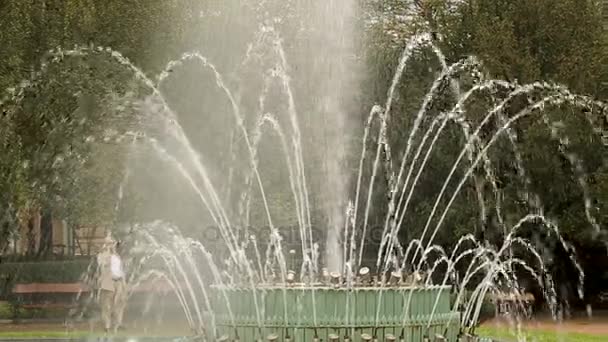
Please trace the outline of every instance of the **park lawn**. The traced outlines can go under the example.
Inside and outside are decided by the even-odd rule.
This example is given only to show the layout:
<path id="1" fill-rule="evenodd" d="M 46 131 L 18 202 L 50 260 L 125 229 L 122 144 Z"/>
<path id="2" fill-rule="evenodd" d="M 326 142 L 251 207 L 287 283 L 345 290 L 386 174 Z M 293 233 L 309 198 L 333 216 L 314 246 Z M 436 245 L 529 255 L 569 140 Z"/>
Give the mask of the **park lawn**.
<path id="1" fill-rule="evenodd" d="M 42 339 L 77 339 L 87 337 L 103 337 L 107 335 L 100 331 L 92 331 L 84 329 L 79 329 L 68 331 L 59 327 L 56 329 L 52 327 L 45 329 L 19 330 L 11 331 L 3 331 L 1 323 L 0 326 L 0 342 L 4 339 L 29 339 L 33 340 Z M 126 338 L 135 336 L 160 338 L 164 337 L 173 338 L 184 335 L 184 332 L 180 333 L 168 331 L 145 332 L 137 331 L 130 331 L 120 331 L 116 334 L 111 334 L 110 337 Z"/>
<path id="2" fill-rule="evenodd" d="M 64 330 L 50 330 L 46 331 L 42 330 L 34 330 L 30 331 L 0 331 L 0 342 L 3 339 L 29 339 L 33 340 L 42 339 L 75 339 L 89 337 L 101 337 L 106 336 L 101 332 L 94 332 L 83 330 L 78 330 L 67 332 Z M 120 333 L 109 335 L 113 337 L 123 338 L 135 336 L 139 335 L 126 332 L 118 332 Z M 144 334 L 145 337 L 165 337 L 163 336 L 157 336 L 148 334 Z"/>
<path id="3" fill-rule="evenodd" d="M 21 338 L 25 339 L 56 338 L 77 338 L 89 336 L 92 334 L 87 331 L 75 331 L 69 332 L 57 330 L 58 331 L 38 331 L 34 330 L 32 331 L 0 331 L 0 340 L 4 338 Z"/>
<path id="4" fill-rule="evenodd" d="M 561 341 L 568 342 L 603 342 L 608 341 L 608 335 L 595 335 L 579 333 L 570 333 L 530 329 L 523 333 L 525 337 L 525 342 L 557 342 Z M 88 331 L 75 331 L 71 332 L 61 331 L 8 331 L 0 332 L 0 340 L 4 338 L 36 339 L 45 338 L 78 338 L 90 336 L 102 335 L 98 333 L 92 333 Z M 495 338 L 505 342 L 518 341 L 512 329 L 505 328 L 491 327 L 485 326 L 477 329 L 476 333 L 481 336 Z"/>
<path id="5" fill-rule="evenodd" d="M 54 339 L 68 339 L 73 340 L 94 338 L 95 339 L 107 337 L 125 339 L 134 337 L 157 338 L 166 338 L 172 340 L 179 336 L 173 336 L 162 334 L 141 334 L 125 332 L 120 332 L 116 334 L 106 335 L 101 332 L 79 331 L 67 332 L 58 330 L 56 331 L 38 331 L 34 330 L 32 331 L 0 331 L 0 342 L 7 339 L 24 340 L 35 341 L 47 339 L 53 340 Z M 0 324 L 0 330 L 2 327 Z"/>
<path id="6" fill-rule="evenodd" d="M 608 341 L 608 335 L 598 335 L 579 333 L 560 332 L 534 329 L 528 329 L 522 332 L 526 342 L 604 342 Z M 512 329 L 499 327 L 484 326 L 476 329 L 476 332 L 479 336 L 495 338 L 506 342 L 517 341 L 517 337 Z"/>

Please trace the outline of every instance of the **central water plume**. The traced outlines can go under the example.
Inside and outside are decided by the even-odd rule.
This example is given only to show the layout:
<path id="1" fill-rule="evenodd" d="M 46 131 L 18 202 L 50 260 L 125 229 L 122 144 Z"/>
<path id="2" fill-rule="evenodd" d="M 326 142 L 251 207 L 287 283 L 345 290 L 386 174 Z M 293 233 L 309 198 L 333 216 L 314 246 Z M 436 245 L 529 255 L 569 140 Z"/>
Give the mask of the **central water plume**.
<path id="1" fill-rule="evenodd" d="M 326 265 L 329 270 L 335 272 L 343 272 L 344 262 L 342 248 L 348 233 L 348 223 L 345 218 L 347 211 L 348 188 L 351 175 L 346 169 L 347 155 L 351 147 L 349 132 L 356 131 L 356 119 L 353 115 L 358 82 L 355 75 L 360 75 L 356 57 L 358 53 L 355 38 L 358 34 L 356 24 L 357 7 L 355 0 L 330 0 L 328 1 L 314 1 L 310 4 L 313 8 L 309 15 L 311 27 L 310 49 L 313 53 L 311 70 L 315 76 L 309 93 L 316 103 L 312 109 L 311 133 L 317 138 L 310 141 L 311 147 L 317 145 L 324 176 L 319 179 L 319 191 L 322 197 L 322 204 L 327 221 Z"/>

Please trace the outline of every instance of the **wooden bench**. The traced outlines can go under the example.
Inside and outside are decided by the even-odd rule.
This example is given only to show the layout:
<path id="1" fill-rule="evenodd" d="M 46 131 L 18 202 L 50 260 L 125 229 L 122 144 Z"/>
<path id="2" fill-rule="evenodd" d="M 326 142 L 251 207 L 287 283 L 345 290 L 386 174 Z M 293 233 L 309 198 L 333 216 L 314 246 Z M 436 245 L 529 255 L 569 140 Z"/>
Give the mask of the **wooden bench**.
<path id="1" fill-rule="evenodd" d="M 76 283 L 30 283 L 28 284 L 16 284 L 13 289 L 12 293 L 18 297 L 20 302 L 19 306 L 28 309 L 45 309 L 49 308 L 53 309 L 74 308 L 78 304 L 74 302 L 73 298 L 80 293 L 86 293 L 90 292 L 90 288 L 84 284 Z M 58 301 L 52 301 L 44 300 L 40 301 L 32 300 L 25 300 L 25 296 L 48 295 L 56 295 L 58 294 L 68 298 L 68 300 Z"/>
<path id="2" fill-rule="evenodd" d="M 31 283 L 27 284 L 16 284 L 13 289 L 13 293 L 18 294 L 41 293 L 62 293 L 75 294 L 90 291 L 89 287 L 83 284 L 79 283 Z"/>

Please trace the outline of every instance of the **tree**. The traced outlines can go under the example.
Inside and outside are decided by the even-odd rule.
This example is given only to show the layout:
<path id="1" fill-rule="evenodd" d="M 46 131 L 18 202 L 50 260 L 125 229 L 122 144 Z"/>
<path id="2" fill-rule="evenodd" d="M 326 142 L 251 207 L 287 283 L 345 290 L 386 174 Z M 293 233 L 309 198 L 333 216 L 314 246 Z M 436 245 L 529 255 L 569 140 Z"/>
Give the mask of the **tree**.
<path id="1" fill-rule="evenodd" d="M 386 61 L 395 60 L 397 52 L 385 48 L 418 32 L 436 32 L 433 38 L 445 54 L 449 65 L 473 54 L 480 59 L 485 73 L 492 77 L 522 84 L 537 81 L 552 81 L 566 85 L 573 91 L 602 99 L 608 95 L 602 84 L 606 80 L 608 51 L 598 2 L 562 0 L 552 1 L 462 1 L 456 6 L 445 1 L 418 1 L 406 10 L 422 10 L 423 14 L 405 22 L 381 21 L 370 30 L 374 40 L 368 60 L 373 71 L 369 85 L 389 84 L 395 67 Z M 464 233 L 479 230 L 475 227 L 484 226 L 484 219 L 471 220 L 470 217 L 485 217 L 490 228 L 481 238 L 500 244 L 502 240 L 502 230 L 491 212 L 500 206 L 509 226 L 534 207 L 519 199 L 522 193 L 538 194 L 542 201 L 545 215 L 558 222 L 564 238 L 578 246 L 596 246 L 599 238 L 589 216 L 597 218 L 601 227 L 607 223 L 602 215 L 601 184 L 605 170 L 605 146 L 601 145 L 599 131 L 605 128 L 604 114 L 597 110 L 591 113 L 567 106 L 546 108 L 545 114 L 521 121 L 513 128 L 522 163 L 531 182 L 521 181 L 515 161 L 515 153 L 506 138 L 500 140 L 489 156 L 497 186 L 504 199 L 501 204 L 497 202 L 489 180 L 483 182 L 482 192 L 487 214 L 479 216 L 470 211 L 475 208 L 476 181 L 472 181 L 457 200 L 446 221 L 447 225 L 435 241 L 443 246 L 450 246 Z M 398 102 L 393 105 L 393 120 L 397 128 L 394 132 L 392 151 L 400 151 L 411 126 L 412 111 L 420 106 L 420 93 L 415 90 L 429 90 L 429 78 L 421 77 L 425 71 L 434 79 L 439 69 L 436 63 L 423 52 L 413 59 L 404 77 L 409 83 L 400 86 Z M 462 146 L 464 140 L 456 134 L 452 138 L 444 137 L 434 150 L 433 163 L 423 176 L 412 217 L 406 219 L 402 231 L 407 230 L 409 238 L 419 236 L 418 227 L 423 226 L 437 190 L 437 182 L 445 177 L 445 167 L 450 167 L 455 152 L 451 146 Z M 474 127 L 505 92 L 477 94 L 466 109 L 466 115 Z M 513 115 L 543 93 L 514 99 L 505 111 L 507 115 Z M 369 89 L 375 101 L 382 103 L 387 86 Z M 434 104 L 430 116 L 452 107 L 449 100 L 444 104 Z M 501 123 L 491 122 L 481 138 L 486 141 Z M 539 235 L 540 227 L 533 225 L 522 234 Z M 462 88 L 467 89 L 471 82 L 459 76 Z M 582 184 L 591 182 L 593 190 L 587 192 Z M 484 170 L 480 168 L 474 173 L 484 178 Z M 590 125 L 587 119 L 594 116 L 594 124 Z M 590 209 L 587 201 L 597 206 Z M 551 253 L 565 255 L 554 249 Z"/>
<path id="2" fill-rule="evenodd" d="M 75 45 L 86 46 L 93 44 L 111 47 L 134 59 L 135 64 L 151 69 L 173 52 L 169 47 L 172 43 L 180 44 L 179 37 L 184 26 L 174 24 L 173 15 L 182 15 L 175 1 L 134 2 L 110 1 L 101 6 L 94 1 L 52 0 L 35 1 L 5 1 L 0 3 L 1 57 L 6 63 L 0 64 L 0 87 L 13 91 L 0 104 L 3 114 L 3 172 L 2 188 L 4 212 L 12 218 L 2 225 L 1 236 L 6 236 L 16 229 L 18 220 L 27 221 L 30 214 L 41 210 L 44 214 L 43 236 L 50 237 L 45 231 L 51 226 L 47 224 L 49 216 L 79 220 L 108 224 L 115 209 L 106 204 L 116 196 L 117 178 L 109 179 L 109 168 L 100 169 L 99 165 L 112 166 L 114 172 L 120 173 L 124 170 L 123 147 L 113 148 L 118 155 L 91 161 L 104 153 L 94 152 L 106 149 L 113 150 L 103 140 L 107 130 L 121 120 L 120 128 L 128 129 L 128 122 L 135 118 L 132 110 L 117 114 L 115 107 L 108 111 L 110 94 L 128 97 L 128 92 L 141 93 L 142 87 L 129 88 L 134 73 L 115 61 L 109 53 L 86 53 L 82 56 L 70 57 L 57 50 L 53 53 L 47 52 L 60 46 L 64 51 Z M 161 39 L 155 39 L 156 45 L 150 43 L 157 30 L 172 29 Z M 93 195 L 103 193 L 105 201 Z M 113 134 L 120 136 L 120 131 Z"/>

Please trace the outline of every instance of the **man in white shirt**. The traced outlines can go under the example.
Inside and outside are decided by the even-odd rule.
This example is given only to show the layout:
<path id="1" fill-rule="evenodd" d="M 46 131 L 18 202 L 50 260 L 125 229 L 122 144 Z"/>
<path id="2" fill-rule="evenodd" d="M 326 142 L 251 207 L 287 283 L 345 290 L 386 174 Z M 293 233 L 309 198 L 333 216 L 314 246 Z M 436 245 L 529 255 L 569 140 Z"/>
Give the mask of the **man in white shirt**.
<path id="1" fill-rule="evenodd" d="M 112 278 L 114 283 L 114 288 L 113 309 L 112 311 L 114 319 L 114 331 L 116 332 L 122 325 L 123 315 L 127 300 L 126 283 L 126 277 L 123 266 L 122 260 L 117 251 L 120 246 L 118 242 L 112 252 L 111 261 Z"/>
<path id="2" fill-rule="evenodd" d="M 125 274 L 120 257 L 116 251 L 116 244 L 110 236 L 105 239 L 102 251 L 97 255 L 99 293 L 98 297 L 101 308 L 101 314 L 104 325 L 104 329 L 107 334 L 111 328 L 115 332 L 120 327 L 126 302 L 126 291 Z"/>
<path id="3" fill-rule="evenodd" d="M 111 262 L 111 258 L 113 246 L 113 241 L 109 235 L 104 241 L 104 244 L 101 251 L 97 256 L 98 299 L 101 310 L 101 317 L 104 325 L 104 329 L 107 334 L 110 331 L 112 320 L 111 321 L 112 306 L 114 295 L 114 283 L 112 279 Z"/>
<path id="4" fill-rule="evenodd" d="M 116 254 L 116 251 L 113 251 L 110 258 L 111 262 L 111 271 L 113 280 L 117 280 L 125 278 L 124 277 L 124 273 L 122 267 L 122 262 L 120 258 L 121 257 Z"/>

